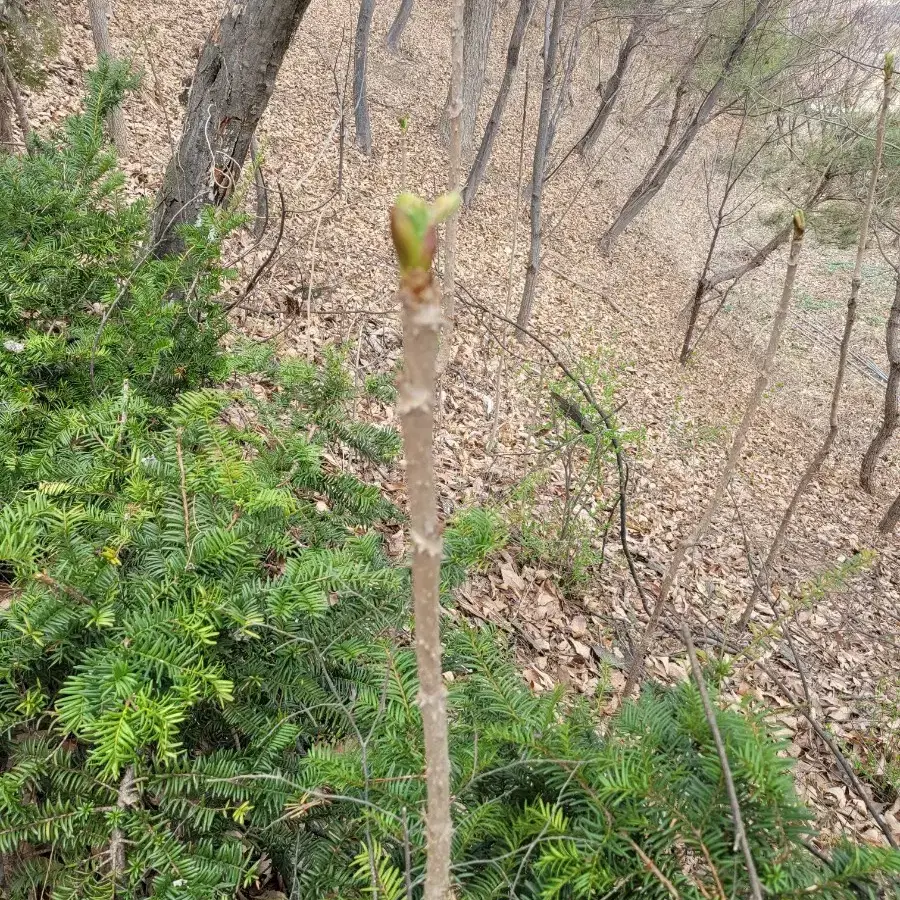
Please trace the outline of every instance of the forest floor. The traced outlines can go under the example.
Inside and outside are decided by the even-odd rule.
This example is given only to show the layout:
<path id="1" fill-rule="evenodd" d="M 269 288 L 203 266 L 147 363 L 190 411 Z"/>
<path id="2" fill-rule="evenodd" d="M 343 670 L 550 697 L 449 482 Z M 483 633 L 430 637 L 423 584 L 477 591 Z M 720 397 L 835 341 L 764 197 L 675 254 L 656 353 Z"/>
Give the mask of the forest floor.
<path id="1" fill-rule="evenodd" d="M 628 120 L 619 118 L 596 159 L 571 158 L 546 188 L 545 256 L 531 328 L 562 360 L 603 373 L 622 427 L 642 434 L 628 441 L 631 463 L 628 524 L 639 577 L 652 599 L 668 555 L 696 520 L 723 461 L 731 433 L 743 410 L 783 277 L 782 255 L 743 282 L 687 368 L 676 363 L 684 309 L 707 247 L 705 168 L 728 132 L 708 134 L 609 258 L 598 252 L 598 238 L 655 150 Z M 396 58 L 381 46 L 395 4 L 378 3 L 369 64 L 369 94 L 376 153 L 368 160 L 354 148 L 352 116 L 347 120 L 339 191 L 340 95 L 345 89 L 355 6 L 345 0 L 316 0 L 301 25 L 259 133 L 268 180 L 285 191 L 285 235 L 269 269 L 235 312 L 236 329 L 252 341 L 274 340 L 280 352 L 320 356 L 327 344 L 342 343 L 358 377 L 395 370 L 401 354 L 394 265 L 386 226 L 388 206 L 401 188 L 433 196 L 446 186 L 447 161 L 437 128 L 445 98 L 449 41 L 444 0 L 420 0 Z M 883 387 L 853 368 L 848 377 L 837 450 L 802 505 L 771 585 L 778 612 L 761 605 L 753 651 L 734 660 L 724 693 L 733 702 L 759 702 L 773 712 L 797 762 L 798 788 L 827 830 L 882 843 L 884 838 L 799 710 L 805 676 L 814 714 L 855 762 L 884 818 L 900 838 L 900 647 L 900 538 L 879 536 L 874 527 L 900 486 L 900 447 L 896 441 L 880 471 L 876 498 L 857 487 L 858 465 L 881 410 Z M 528 246 L 527 203 L 515 201 L 525 67 L 522 67 L 484 189 L 460 222 L 459 321 L 449 369 L 443 380 L 441 426 L 435 442 L 444 512 L 474 505 L 518 512 L 518 522 L 550 523 L 563 491 L 563 471 L 540 432 L 551 414 L 547 387 L 561 377 L 550 355 L 529 339 L 516 343 L 496 315 L 505 315 L 516 206 L 519 222 L 510 318 L 519 304 Z M 753 587 L 752 565 L 764 554 L 800 473 L 825 431 L 836 348 L 849 282 L 852 252 L 817 244 L 813 235 L 803 253 L 791 325 L 778 358 L 776 377 L 748 443 L 726 507 L 683 571 L 671 610 L 671 623 L 687 620 L 696 633 L 733 625 Z M 515 540 L 490 569 L 472 578 L 459 600 L 462 612 L 508 631 L 527 677 L 538 690 L 562 683 L 614 710 L 630 645 L 647 622 L 613 527 L 602 567 L 595 566 L 578 590 L 567 589 L 555 568 L 520 552 Z M 190 0 L 155 0 L 118 0 L 112 30 L 114 48 L 147 73 L 126 108 L 131 144 L 125 167 L 134 191 L 150 196 L 158 186 L 180 126 L 180 96 L 220 4 Z M 74 111 L 82 95 L 81 74 L 94 60 L 85 2 L 57 0 L 64 40 L 47 89 L 28 98 L 38 127 Z M 875 248 L 867 257 L 855 351 L 885 370 L 884 329 L 894 273 Z M 576 102 L 560 124 L 555 155 L 568 149 L 594 108 L 597 58 L 587 47 L 572 84 Z M 686 658 L 678 640 L 668 635 L 655 644 L 648 671 L 664 681 L 685 677 Z M 485 121 L 502 73 L 510 9 L 499 17 L 479 122 Z M 528 121 L 532 130 L 539 100 L 540 24 L 532 24 L 525 55 L 531 74 Z M 510 347 L 495 448 L 489 451 L 500 346 Z M 238 237 L 234 251 L 250 250 L 240 265 L 251 272 L 273 246 L 274 226 L 256 250 L 249 232 Z M 731 239 L 733 253 L 767 233 L 753 215 Z M 368 470 L 389 494 L 402 498 L 401 472 Z M 393 423 L 393 407 L 366 399 L 360 410 L 375 421 Z M 635 83 L 623 107 L 626 117 L 655 86 Z M 611 469 L 595 492 L 600 505 L 616 498 Z M 403 173 L 399 118 L 411 117 Z M 392 553 L 403 553 L 402 530 L 387 538 Z M 764 661 L 792 694 L 787 695 L 758 664 Z M 783 638 L 788 623 L 800 668 Z M 860 567 L 852 562 L 866 549 L 875 551 Z M 278 202 L 270 190 L 271 215 L 277 220 Z"/>

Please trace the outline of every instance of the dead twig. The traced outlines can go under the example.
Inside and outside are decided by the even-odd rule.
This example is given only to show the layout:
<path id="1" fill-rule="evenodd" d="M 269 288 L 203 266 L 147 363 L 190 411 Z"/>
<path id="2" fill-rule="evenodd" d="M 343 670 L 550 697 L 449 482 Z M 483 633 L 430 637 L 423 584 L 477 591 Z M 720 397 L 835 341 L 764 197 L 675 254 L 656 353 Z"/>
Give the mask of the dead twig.
<path id="1" fill-rule="evenodd" d="M 720 762 L 731 808 L 735 832 L 734 849 L 742 848 L 750 883 L 751 893 L 755 900 L 762 900 L 763 892 L 756 869 L 746 832 L 724 742 L 718 727 L 714 708 L 711 702 L 688 628 L 683 626 L 682 635 L 689 657 L 693 675 L 696 682 L 708 723 L 713 736 Z"/>

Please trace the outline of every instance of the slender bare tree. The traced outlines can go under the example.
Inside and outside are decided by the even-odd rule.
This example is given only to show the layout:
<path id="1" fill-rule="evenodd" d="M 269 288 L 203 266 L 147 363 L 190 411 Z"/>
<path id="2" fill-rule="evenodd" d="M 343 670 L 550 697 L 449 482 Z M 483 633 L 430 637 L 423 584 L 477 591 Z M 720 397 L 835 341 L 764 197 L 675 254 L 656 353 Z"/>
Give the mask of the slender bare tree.
<path id="1" fill-rule="evenodd" d="M 511 88 L 518 68 L 522 45 L 528 26 L 537 4 L 537 0 L 520 0 L 519 7 L 507 51 L 504 75 L 492 111 L 463 191 L 463 204 L 468 207 L 476 196 L 484 177 L 507 104 Z"/>
<path id="2" fill-rule="evenodd" d="M 659 192 L 693 143 L 699 133 L 715 116 L 720 99 L 741 59 L 745 49 L 756 31 L 767 19 L 775 0 L 756 0 L 742 27 L 728 49 L 713 83 L 685 125 L 676 142 L 674 137 L 679 121 L 680 107 L 686 88 L 686 78 L 682 77 L 680 84 L 681 92 L 677 90 L 673 111 L 661 151 L 648 172 L 631 194 L 602 238 L 600 244 L 603 252 L 610 253 L 618 238 L 640 214 Z M 700 49 L 706 44 L 701 40 Z M 695 62 L 699 55 L 699 50 L 695 55 Z"/>
<path id="3" fill-rule="evenodd" d="M 450 136 L 448 189 L 451 193 L 459 190 L 461 164 L 461 128 L 464 43 L 464 0 L 452 0 L 451 17 Z M 447 223 L 444 259 L 444 326 L 437 367 L 438 379 L 442 376 L 449 362 L 455 326 L 456 302 L 456 268 L 459 210 L 452 214 Z"/>
<path id="4" fill-rule="evenodd" d="M 549 151 L 550 125 L 554 96 L 554 85 L 560 36 L 565 12 L 565 0 L 553 0 L 552 16 L 545 26 L 543 80 L 536 141 L 532 169 L 531 198 L 531 236 L 530 253 L 523 293 L 517 318 L 517 337 L 521 340 L 530 321 L 541 258 L 542 200 L 546 162 Z"/>
<path id="5" fill-rule="evenodd" d="M 466 0 L 464 14 L 464 44 L 462 98 L 461 137 L 463 153 L 468 153 L 472 145 L 476 120 L 482 94 L 496 6 L 496 0 Z M 448 91 L 441 127 L 445 138 L 449 140 L 449 116 L 451 103 Z"/>
<path id="6" fill-rule="evenodd" d="M 805 230 L 805 219 L 800 211 L 794 214 L 791 246 L 783 288 L 760 369 L 740 424 L 735 434 L 724 466 L 718 478 L 715 490 L 707 502 L 700 518 L 688 536 L 679 543 L 664 573 L 658 596 L 647 625 L 635 650 L 624 688 L 624 697 L 629 697 L 642 676 L 646 656 L 655 638 L 657 628 L 668 603 L 673 586 L 689 550 L 698 546 L 721 507 L 723 499 L 736 469 L 761 402 L 770 382 L 775 358 L 788 313 Z"/>
<path id="7" fill-rule="evenodd" d="M 883 414 L 881 426 L 873 438 L 862 460 L 860 475 L 860 484 L 869 493 L 873 492 L 875 470 L 880 456 L 900 423 L 900 264 L 896 269 L 895 295 L 889 313 L 886 328 L 886 347 L 889 366 L 888 379 L 885 391 Z"/>
<path id="8" fill-rule="evenodd" d="M 712 227 L 712 233 L 705 258 L 688 309 L 688 320 L 679 356 L 679 363 L 685 366 L 693 350 L 695 331 L 697 327 L 701 310 L 711 290 L 708 286 L 711 274 L 711 266 L 719 242 L 724 231 L 745 217 L 753 208 L 754 188 L 742 196 L 735 197 L 735 193 L 751 165 L 776 137 L 774 131 L 766 131 L 749 151 L 744 146 L 747 141 L 745 134 L 748 120 L 746 116 L 741 119 L 734 136 L 719 203 L 712 210 L 711 199 L 712 187 L 715 164 L 708 165 L 706 175 L 707 209 Z M 711 316 L 707 316 L 707 328 L 718 311 L 714 310 Z M 722 291 L 722 301 L 727 297 L 727 291 Z"/>
<path id="9" fill-rule="evenodd" d="M 591 152 L 602 133 L 614 109 L 626 75 L 635 53 L 644 41 L 653 18 L 651 14 L 652 0 L 640 0 L 631 19 L 631 23 L 624 41 L 620 44 L 615 68 L 603 86 L 597 112 L 590 125 L 576 145 L 575 149 L 582 154 Z"/>
<path id="10" fill-rule="evenodd" d="M 886 123 L 893 91 L 893 54 L 885 60 L 882 98 L 877 119 L 874 155 L 866 197 L 863 203 L 859 236 L 839 355 L 838 365 L 832 392 L 829 417 L 829 426 L 822 443 L 804 472 L 783 514 L 765 561 L 765 570 L 769 573 L 778 562 L 784 541 L 797 509 L 809 486 L 818 474 L 829 455 L 838 436 L 840 404 L 850 348 L 850 342 L 857 315 L 858 300 L 861 284 L 862 267 L 870 231 L 870 226 L 885 140 Z M 757 581 L 737 625 L 739 635 L 747 628 L 760 596 L 760 580 Z"/>
<path id="11" fill-rule="evenodd" d="M 89 15 L 94 44 L 98 56 L 104 55 L 109 57 L 113 56 L 109 33 L 109 20 L 111 16 L 111 0 L 88 0 Z M 119 156 L 123 157 L 128 153 L 127 134 L 123 112 L 119 104 L 110 110 L 107 120 L 110 134 Z"/>
<path id="12" fill-rule="evenodd" d="M 385 39 L 385 44 L 389 51 L 395 54 L 399 51 L 399 46 L 402 35 L 412 15 L 414 8 L 414 0 L 402 0 L 395 17 Z"/>
<path id="13" fill-rule="evenodd" d="M 252 138 L 273 91 L 276 77 L 289 44 L 311 0 L 247 0 L 240 4 L 228 4 L 222 18 L 207 39 L 201 51 L 189 94 L 181 139 L 167 170 L 154 223 L 154 242 L 158 256 L 180 251 L 184 242 L 176 230 L 180 224 L 194 222 L 204 205 L 223 205 L 232 194 L 247 156 Z"/>
<path id="14" fill-rule="evenodd" d="M 0 82 L 0 91 L 4 88 L 7 95 L 12 101 L 16 114 L 21 134 L 29 153 L 33 152 L 29 139 L 31 132 L 30 122 L 26 106 L 17 82 L 13 73 L 4 47 L 0 42 Z M 8 106 L 5 111 L 8 120 Z M 5 103 L 6 96 L 2 99 Z"/>
<path id="15" fill-rule="evenodd" d="M 354 115 L 357 147 L 368 157 L 372 152 L 372 136 L 367 97 L 367 81 L 369 45 L 375 6 L 375 0 L 361 0 L 355 35 L 354 50 L 354 67 L 353 90 Z"/>

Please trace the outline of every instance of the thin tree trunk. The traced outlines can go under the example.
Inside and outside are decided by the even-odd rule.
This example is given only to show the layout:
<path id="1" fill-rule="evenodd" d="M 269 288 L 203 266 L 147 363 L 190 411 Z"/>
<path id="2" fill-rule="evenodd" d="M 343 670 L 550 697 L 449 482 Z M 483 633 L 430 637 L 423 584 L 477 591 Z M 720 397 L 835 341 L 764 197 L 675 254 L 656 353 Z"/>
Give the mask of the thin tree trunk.
<path id="1" fill-rule="evenodd" d="M 723 229 L 727 227 L 729 201 L 733 192 L 751 164 L 769 143 L 768 136 L 749 157 L 735 170 L 738 151 L 742 141 L 747 118 L 743 117 L 735 135 L 724 187 L 713 225 L 713 232 L 690 306 L 689 319 L 679 356 L 679 363 L 685 366 L 691 354 L 693 339 L 701 308 L 706 292 L 712 260 Z M 707 178 L 707 203 L 711 186 L 711 179 Z M 715 310 L 707 323 L 707 328 L 716 314 Z"/>
<path id="2" fill-rule="evenodd" d="M 414 7 L 414 0 L 401 0 L 398 11 L 386 37 L 385 44 L 388 50 L 394 54 L 398 53 L 399 49 L 400 40 L 405 29 L 411 17 Z"/>
<path id="3" fill-rule="evenodd" d="M 449 121 L 450 125 L 449 168 L 448 190 L 455 193 L 459 189 L 461 162 L 461 128 L 464 39 L 464 0 L 452 0 L 451 25 L 451 64 Z M 456 266 L 459 213 L 458 209 L 447 222 L 444 258 L 444 328 L 437 366 L 437 376 L 441 377 L 449 362 L 455 326 L 456 294 Z"/>
<path id="4" fill-rule="evenodd" d="M 575 147 L 578 153 L 586 154 L 592 151 L 605 127 L 615 107 L 625 75 L 635 52 L 642 42 L 649 23 L 647 16 L 643 14 L 643 3 L 636 11 L 630 28 L 625 40 L 620 46 L 615 69 L 603 87 L 598 110 L 592 122 Z"/>
<path id="5" fill-rule="evenodd" d="M 888 380 L 885 392 L 883 420 L 878 432 L 873 438 L 862 460 L 860 475 L 860 484 L 868 493 L 872 493 L 875 468 L 884 449 L 900 422 L 900 269 L 898 269 L 896 280 L 895 296 L 889 313 L 886 329 L 886 341 L 889 366 Z"/>
<path id="6" fill-rule="evenodd" d="M 368 157 L 372 152 L 372 136 L 367 97 L 367 85 L 368 51 L 375 6 L 375 0 L 361 0 L 355 35 L 354 52 L 354 74 L 353 93 L 356 139 L 358 148 Z"/>
<path id="7" fill-rule="evenodd" d="M 512 211 L 512 240 L 507 278 L 507 289 L 504 312 L 504 320 L 508 320 L 510 316 L 512 302 L 516 255 L 518 247 L 518 236 L 524 173 L 525 150 L 529 89 L 529 72 L 526 64 L 524 93 L 522 110 L 517 178 Z M 496 448 L 503 394 L 507 352 L 507 325 L 505 321 L 501 325 L 501 338 L 499 348 L 500 355 L 495 382 L 494 406 L 491 433 L 487 445 L 489 451 Z"/>
<path id="8" fill-rule="evenodd" d="M 554 0 L 553 12 L 549 32 L 545 29 L 543 81 L 536 142 L 533 162 L 531 192 L 531 236 L 530 255 L 522 298 L 517 318 L 517 337 L 522 340 L 530 320 L 541 257 L 541 232 L 542 198 L 546 161 L 549 150 L 550 117 L 552 110 L 554 81 L 560 33 L 565 9 L 565 0 Z"/>
<path id="9" fill-rule="evenodd" d="M 696 287 L 692 300 L 689 321 L 679 360 L 684 365 L 720 311 L 729 292 L 743 276 L 763 265 L 769 257 L 789 240 L 792 226 L 788 226 L 775 233 L 771 239 L 745 262 L 728 270 L 717 273 L 709 273 L 709 259 Z M 729 282 L 728 287 L 720 293 L 719 305 L 707 319 L 696 341 L 693 341 L 701 307 L 707 295 L 720 285 Z M 817 186 L 801 208 L 807 218 L 816 208 L 823 198 L 828 181 L 835 176 L 826 168 Z"/>
<path id="10" fill-rule="evenodd" d="M 10 66 L 4 47 L 0 46 L 0 62 L 3 78 L 9 96 L 12 100 L 22 137 L 29 154 L 34 152 L 29 140 L 31 133 L 31 128 L 26 106 Z"/>
<path id="11" fill-rule="evenodd" d="M 468 206 L 476 196 L 484 177 L 505 110 L 518 67 L 522 44 L 530 21 L 538 0 L 521 0 L 507 51 L 504 75 L 488 122 L 463 192 L 463 205 Z"/>
<path id="12" fill-rule="evenodd" d="M 712 274 L 707 280 L 706 287 L 707 291 L 727 281 L 735 281 L 764 264 L 769 257 L 789 240 L 791 233 L 790 227 L 779 230 L 770 240 L 753 254 L 749 260 L 728 270 Z"/>
<path id="13" fill-rule="evenodd" d="M 478 110 L 482 93 L 496 5 L 496 0 L 465 0 L 464 21 L 464 46 L 462 96 L 461 140 L 463 153 L 468 153 L 472 145 Z M 449 115 L 451 102 L 449 90 L 442 121 L 442 134 L 449 139 Z"/>
<path id="14" fill-rule="evenodd" d="M 739 462 L 748 436 L 763 397 L 770 382 L 776 354 L 787 317 L 802 246 L 805 227 L 802 213 L 797 212 L 794 217 L 791 247 L 783 288 L 761 367 L 742 419 L 733 439 L 725 465 L 718 479 L 715 491 L 707 503 L 700 519 L 687 538 L 680 543 L 668 565 L 662 580 L 658 597 L 631 663 L 624 689 L 624 697 L 628 698 L 638 683 L 643 671 L 646 655 L 654 639 L 661 616 L 667 607 L 670 593 L 689 550 L 699 544 L 719 510 L 728 487 Z"/>
<path id="15" fill-rule="evenodd" d="M 727 270 L 712 274 L 707 278 L 706 287 L 707 292 L 721 284 L 728 281 L 736 282 L 745 275 L 763 265 L 769 257 L 789 240 L 792 228 L 788 226 L 775 233 L 769 241 L 755 252 L 746 262 Z M 818 183 L 801 208 L 807 216 L 817 207 L 824 197 L 828 183 L 835 177 L 830 166 L 825 169 Z"/>
<path id="16" fill-rule="evenodd" d="M 571 94 L 571 80 L 578 60 L 582 25 L 585 8 L 583 2 L 579 9 L 579 15 L 574 25 L 572 38 L 562 66 L 562 76 L 555 107 L 551 115 L 548 140 L 548 150 L 553 147 L 559 123 L 566 108 L 572 105 L 573 101 Z"/>
<path id="17" fill-rule="evenodd" d="M 851 337 L 856 318 L 863 262 L 870 229 L 870 225 L 885 139 L 886 122 L 892 94 L 893 67 L 890 61 L 885 65 L 883 95 L 878 117 L 873 163 L 866 197 L 862 211 L 860 232 L 851 284 L 830 407 L 829 427 L 822 444 L 804 472 L 784 512 L 765 561 L 765 571 L 770 572 L 777 562 L 789 528 L 798 507 L 810 484 L 819 473 L 837 438 L 839 425 L 839 411 Z M 760 594 L 760 580 L 756 581 L 750 598 L 738 622 L 737 628 L 739 636 L 748 626 Z"/>
<path id="18" fill-rule="evenodd" d="M 15 136 L 12 119 L 12 104 L 10 95 L 6 85 L 5 77 L 0 77 L 0 153 L 12 153 L 16 145 Z"/>
<path id="19" fill-rule="evenodd" d="M 158 256 L 180 251 L 185 244 L 175 230 L 181 224 L 195 222 L 204 205 L 222 205 L 229 199 L 236 185 L 254 133 L 271 96 L 278 71 L 291 40 L 311 0 L 248 0 L 241 4 L 229 4 L 224 15 L 204 44 L 193 79 L 179 146 L 168 167 L 154 224 L 154 239 Z"/>
<path id="20" fill-rule="evenodd" d="M 261 239 L 268 225 L 269 218 L 268 197 L 268 192 L 259 152 L 255 132 L 251 139 L 249 151 L 254 168 L 255 200 L 255 218 L 252 227 L 254 238 Z"/>
<path id="21" fill-rule="evenodd" d="M 900 493 L 897 497 L 879 524 L 878 528 L 883 533 L 889 534 L 893 533 L 900 521 Z"/>
<path id="22" fill-rule="evenodd" d="M 110 0 L 88 0 L 89 14 L 94 44 L 98 56 L 113 57 L 109 33 L 109 21 L 111 14 L 111 5 Z M 120 105 L 116 105 L 109 111 L 107 122 L 111 137 L 119 157 L 125 157 L 128 151 L 127 134 L 123 112 Z"/>
<path id="23" fill-rule="evenodd" d="M 712 118 L 720 96 L 746 45 L 769 11 L 773 0 L 756 0 L 755 7 L 731 47 L 716 80 L 691 118 L 675 145 L 656 166 L 649 178 L 645 176 L 641 183 L 632 193 L 614 221 L 601 240 L 600 245 L 603 252 L 610 253 L 617 239 L 641 213 L 663 187 L 669 176 L 679 164 L 701 130 Z"/>
<path id="24" fill-rule="evenodd" d="M 442 546 L 437 509 L 433 454 L 434 401 L 436 381 L 436 365 L 441 317 L 439 291 L 431 272 L 419 268 L 402 272 L 399 295 L 402 312 L 404 370 L 399 405 L 406 464 L 412 551 L 412 582 L 416 652 L 419 681 L 418 701 L 423 721 L 426 766 L 425 773 L 427 796 L 426 825 L 427 852 L 424 900 L 447 900 L 449 895 L 452 825 L 450 813 L 450 774 L 446 696 L 441 660 L 439 583 Z"/>
<path id="25" fill-rule="evenodd" d="M 691 354 L 693 338 L 706 290 L 706 278 L 711 260 L 720 234 L 720 229 L 717 225 L 712 238 L 701 274 L 698 278 L 695 290 L 691 302 L 689 317 L 679 356 L 679 364 L 683 366 L 687 364 Z"/>

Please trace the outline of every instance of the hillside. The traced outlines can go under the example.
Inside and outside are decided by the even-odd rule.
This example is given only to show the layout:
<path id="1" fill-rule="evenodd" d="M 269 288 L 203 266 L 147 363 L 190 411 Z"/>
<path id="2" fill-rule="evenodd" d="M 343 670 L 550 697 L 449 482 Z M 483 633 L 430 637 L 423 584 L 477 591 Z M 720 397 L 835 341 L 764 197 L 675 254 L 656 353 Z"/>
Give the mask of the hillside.
<path id="1" fill-rule="evenodd" d="M 632 441 L 627 525 L 641 583 L 652 597 L 670 552 L 694 522 L 720 467 L 750 389 L 783 277 L 786 254 L 780 253 L 736 289 L 730 305 L 686 368 L 676 362 L 683 317 L 706 247 L 705 166 L 730 135 L 728 122 L 719 122 L 697 144 L 652 205 L 607 258 L 598 249 L 599 237 L 655 150 L 627 112 L 641 100 L 637 84 L 599 160 L 570 159 L 546 187 L 545 257 L 531 330 L 569 365 L 590 358 L 613 380 L 611 401 L 624 428 L 642 431 Z M 344 0 L 320 0 L 312 5 L 288 54 L 259 134 L 267 179 L 283 188 L 286 210 L 283 238 L 264 274 L 231 313 L 242 334 L 253 341 L 273 340 L 282 355 L 321 356 L 329 344 L 343 344 L 357 379 L 393 371 L 400 359 L 400 334 L 386 216 L 392 198 L 405 187 L 430 197 L 444 187 L 448 162 L 437 129 L 446 93 L 449 36 L 443 0 L 419 2 L 397 58 L 381 45 L 394 4 L 377 4 L 368 75 L 376 153 L 369 160 L 356 151 L 348 118 L 338 187 L 340 104 L 354 15 Z M 761 655 L 785 681 L 789 697 L 753 659 L 737 659 L 726 688 L 734 701 L 757 699 L 770 706 L 789 737 L 801 791 L 827 829 L 884 842 L 862 802 L 849 789 L 834 757 L 797 710 L 806 680 L 815 715 L 849 753 L 865 754 L 877 809 L 900 838 L 900 796 L 879 778 L 898 766 L 900 663 L 900 537 L 879 535 L 875 526 L 900 485 L 900 444 L 894 440 L 874 498 L 857 487 L 858 466 L 882 403 L 882 384 L 853 368 L 847 382 L 838 449 L 802 506 L 772 585 L 782 615 L 791 610 L 794 647 L 761 638 Z M 527 203 L 515 197 L 524 78 L 518 78 L 485 187 L 460 224 L 458 332 L 442 387 L 442 412 L 436 446 L 443 508 L 447 515 L 472 504 L 506 509 L 525 479 L 545 467 L 546 445 L 539 431 L 552 413 L 546 387 L 560 377 L 553 356 L 531 339 L 516 343 L 496 313 L 514 319 L 527 254 Z M 787 498 L 825 428 L 839 332 L 853 252 L 817 242 L 813 234 L 803 255 L 789 333 L 778 356 L 776 380 L 748 443 L 725 509 L 682 573 L 674 604 L 673 625 L 682 619 L 711 640 L 736 619 L 753 587 L 753 567 L 768 546 Z M 612 527 L 603 562 L 577 590 L 565 590 L 558 571 L 523 554 L 515 540 L 490 569 L 473 577 L 462 592 L 460 611 L 509 632 L 525 675 L 539 691 L 561 683 L 580 693 L 601 693 L 610 712 L 615 708 L 630 644 L 647 619 Z M 114 49 L 146 72 L 141 87 L 127 103 L 129 190 L 150 196 L 158 189 L 180 126 L 180 95 L 218 10 L 211 4 L 157 0 L 151 11 L 140 0 L 118 0 L 111 27 Z M 85 3 L 57 1 L 63 46 L 45 90 L 27 96 L 35 127 L 59 121 L 81 102 L 83 71 L 95 62 Z M 875 245 L 868 251 L 854 352 L 885 370 L 884 325 L 893 292 L 893 273 Z M 556 147 L 567 149 L 583 130 L 593 101 L 596 61 L 587 54 L 572 78 L 576 101 L 561 122 Z M 670 634 L 655 645 L 648 670 L 660 680 L 682 680 L 687 664 L 678 636 Z M 564 469 L 554 461 L 524 516 L 539 520 L 563 491 Z M 247 275 L 265 260 L 274 240 L 274 222 L 258 248 L 244 231 L 229 248 Z M 538 112 L 541 22 L 528 31 L 529 128 Z M 508 382 L 491 448 L 495 380 L 501 346 L 508 345 Z M 492 98 L 501 77 L 506 40 L 494 37 L 484 93 Z M 394 500 L 402 500 L 401 473 L 371 466 L 365 470 Z M 875 551 L 871 560 L 830 586 L 821 583 L 862 550 Z M 393 404 L 366 399 L 361 409 L 373 422 L 394 423 Z M 753 214 L 731 241 L 765 240 L 761 215 Z M 510 312 L 507 287 L 514 222 L 519 232 Z M 401 171 L 400 117 L 409 115 L 406 174 Z M 764 636 L 776 614 L 761 607 L 756 620 Z M 393 555 L 404 553 L 402 529 L 387 537 Z M 598 489 L 601 506 L 615 497 L 615 484 Z M 497 32 L 508 33 L 513 9 L 504 10 Z M 603 48 L 607 66 L 616 48 Z"/>

